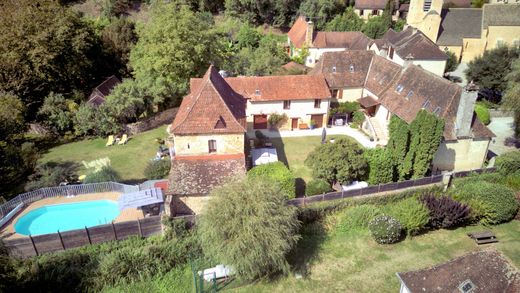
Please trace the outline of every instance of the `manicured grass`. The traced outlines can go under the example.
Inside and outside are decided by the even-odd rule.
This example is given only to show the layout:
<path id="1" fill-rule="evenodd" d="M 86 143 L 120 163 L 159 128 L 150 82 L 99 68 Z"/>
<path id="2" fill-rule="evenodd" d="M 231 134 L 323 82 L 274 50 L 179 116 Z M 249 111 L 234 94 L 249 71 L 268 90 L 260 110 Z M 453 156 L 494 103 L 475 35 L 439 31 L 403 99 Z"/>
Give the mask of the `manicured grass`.
<path id="1" fill-rule="evenodd" d="M 81 164 L 77 174 L 84 174 L 85 170 L 81 162 L 94 160 L 107 157 L 110 159 L 112 167 L 122 176 L 123 180 L 136 180 L 144 178 L 144 170 L 148 162 L 153 159 L 158 149 L 158 145 L 155 140 L 157 138 L 167 138 L 166 125 L 131 137 L 129 141 L 126 145 L 114 145 L 107 148 L 105 145 L 108 139 L 104 138 L 90 139 L 58 146 L 51 149 L 43 155 L 39 163 L 52 162 L 64 162 L 69 161 Z"/>
<path id="2" fill-rule="evenodd" d="M 306 183 L 312 179 L 312 172 L 308 167 L 303 164 L 308 155 L 317 147 L 321 144 L 321 136 L 308 136 L 306 137 L 297 137 L 275 138 L 270 139 L 277 150 L 279 160 L 287 164 L 290 170 L 292 171 L 296 178 L 302 178 Z M 327 136 L 327 139 L 343 137 L 347 138 L 349 136 L 336 135 L 332 136 Z"/>
<path id="3" fill-rule="evenodd" d="M 296 279 L 294 275 L 271 281 L 263 281 L 233 289 L 233 292 L 397 292 L 399 288 L 399 281 L 394 273 L 426 268 L 463 255 L 471 251 L 488 248 L 496 249 L 509 258 L 516 267 L 520 266 L 520 221 L 512 222 L 493 227 L 473 226 L 451 230 L 442 230 L 434 231 L 391 245 L 382 245 L 376 244 L 367 231 L 354 231 L 346 233 L 332 233 L 324 234 L 321 227 L 309 227 L 303 237 L 297 251 L 291 261 L 296 267 L 296 271 L 306 276 L 302 279 Z M 466 233 L 491 229 L 497 236 L 500 242 L 478 247 L 474 241 L 468 237 Z"/>

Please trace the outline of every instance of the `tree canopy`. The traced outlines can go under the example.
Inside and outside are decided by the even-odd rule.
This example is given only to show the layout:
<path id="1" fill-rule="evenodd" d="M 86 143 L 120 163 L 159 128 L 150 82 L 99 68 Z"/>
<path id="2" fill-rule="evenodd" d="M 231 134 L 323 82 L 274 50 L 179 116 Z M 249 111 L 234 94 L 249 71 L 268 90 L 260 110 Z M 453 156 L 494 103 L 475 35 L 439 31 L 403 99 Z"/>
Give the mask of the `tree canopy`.
<path id="1" fill-rule="evenodd" d="M 275 273 L 288 271 L 286 256 L 299 238 L 297 234 L 299 226 L 296 209 L 291 206 L 285 205 L 286 193 L 277 185 L 273 185 L 271 181 L 259 178 L 252 180 L 236 180 L 212 190 L 207 210 L 201 215 L 198 230 L 204 252 L 210 258 L 223 264 L 232 266 L 240 278 L 252 280 Z"/>
<path id="2" fill-rule="evenodd" d="M 347 184 L 355 180 L 360 180 L 365 179 L 368 174 L 368 164 L 363 154 L 363 150 L 358 143 L 346 138 L 339 138 L 333 143 L 322 144 L 309 154 L 305 161 L 305 165 L 311 168 L 314 177 L 328 181 L 330 183 L 338 182 L 342 184 Z"/>
<path id="3" fill-rule="evenodd" d="M 352 7 L 349 7 L 341 14 L 336 15 L 332 20 L 325 24 L 325 31 L 361 31 L 365 22 L 357 15 Z"/>
<path id="4" fill-rule="evenodd" d="M 508 109 L 513 110 L 515 117 L 515 136 L 520 139 L 520 57 L 513 62 L 511 71 L 506 77 L 507 82 L 507 86 L 504 97 L 504 106 Z"/>

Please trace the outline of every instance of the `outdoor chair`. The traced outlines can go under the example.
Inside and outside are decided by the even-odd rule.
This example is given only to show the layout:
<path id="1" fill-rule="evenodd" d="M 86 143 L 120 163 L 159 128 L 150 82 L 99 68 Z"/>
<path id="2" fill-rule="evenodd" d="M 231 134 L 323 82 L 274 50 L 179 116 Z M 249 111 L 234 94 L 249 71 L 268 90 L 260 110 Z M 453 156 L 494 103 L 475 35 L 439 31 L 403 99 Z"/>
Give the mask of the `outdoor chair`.
<path id="1" fill-rule="evenodd" d="M 127 134 L 123 134 L 122 138 L 121 139 L 118 143 L 119 145 L 123 145 L 127 143 L 128 142 L 128 138 Z"/>
<path id="2" fill-rule="evenodd" d="M 111 134 L 108 138 L 108 140 L 106 144 L 107 148 L 109 146 L 112 146 L 115 142 L 113 134 L 112 136 Z"/>

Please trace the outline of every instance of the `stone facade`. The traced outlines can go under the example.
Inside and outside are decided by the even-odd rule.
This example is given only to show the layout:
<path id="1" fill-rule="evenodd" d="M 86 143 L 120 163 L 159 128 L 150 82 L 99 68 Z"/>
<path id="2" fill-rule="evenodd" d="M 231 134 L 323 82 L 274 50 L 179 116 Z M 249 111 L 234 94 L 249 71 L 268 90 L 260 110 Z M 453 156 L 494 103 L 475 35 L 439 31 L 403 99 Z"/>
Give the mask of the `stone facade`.
<path id="1" fill-rule="evenodd" d="M 209 134 L 207 135 L 176 135 L 174 138 L 174 143 L 175 155 L 181 156 L 190 155 L 205 155 L 209 154 L 209 140 L 215 140 L 216 144 L 216 150 L 215 154 L 235 154 L 244 152 L 244 134 Z"/>
<path id="2" fill-rule="evenodd" d="M 444 170 L 457 171 L 477 169 L 482 168 L 482 167 L 487 156 L 488 148 L 490 141 L 489 139 L 461 139 L 454 141 L 446 141 L 442 142 L 433 160 L 433 170 Z"/>

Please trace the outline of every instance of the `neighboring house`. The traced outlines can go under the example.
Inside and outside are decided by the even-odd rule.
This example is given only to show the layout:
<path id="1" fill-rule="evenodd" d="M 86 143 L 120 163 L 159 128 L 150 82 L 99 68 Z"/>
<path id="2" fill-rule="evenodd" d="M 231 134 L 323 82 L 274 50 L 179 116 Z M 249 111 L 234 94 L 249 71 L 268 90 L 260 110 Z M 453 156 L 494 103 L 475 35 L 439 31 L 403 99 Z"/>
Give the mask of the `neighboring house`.
<path id="1" fill-rule="evenodd" d="M 420 31 L 412 27 L 408 27 L 400 32 L 396 32 L 392 29 L 389 29 L 382 38 L 374 41 L 370 48 L 378 54 L 387 58 L 402 66 L 409 64 L 417 65 L 439 76 L 443 76 L 448 57 L 446 53 L 439 49 L 440 48 Z"/>
<path id="2" fill-rule="evenodd" d="M 94 106 L 98 106 L 104 103 L 105 101 L 106 96 L 110 94 L 114 87 L 121 83 L 121 82 L 115 75 L 112 76 L 108 78 L 95 88 L 94 89 L 88 99 L 87 103 Z"/>
<path id="3" fill-rule="evenodd" d="M 317 128 L 324 127 L 328 120 L 327 116 L 331 95 L 325 79 L 321 76 L 295 75 L 286 75 L 288 76 L 236 77 L 225 78 L 225 80 L 235 92 L 242 96 L 247 103 L 246 110 L 248 130 L 265 129 L 269 127 L 268 123 L 269 115 L 274 114 L 283 114 L 287 115 L 288 120 L 279 128 L 284 129 L 295 129 L 309 127 L 311 119 L 315 121 Z M 191 79 L 190 84 L 192 88 L 197 86 L 201 79 Z"/>
<path id="4" fill-rule="evenodd" d="M 381 16 L 389 0 L 356 0 L 354 5 L 355 13 L 363 19 L 366 20 L 373 16 Z M 395 22 L 400 16 L 400 12 L 399 8 L 400 4 L 400 1 L 395 1 L 394 10 L 392 13 L 392 18 Z"/>
<path id="5" fill-rule="evenodd" d="M 308 50 L 308 55 L 305 61 L 305 65 L 309 67 L 314 67 L 324 52 L 330 52 L 350 50 L 366 50 L 372 42 L 372 40 L 360 32 L 322 32 L 314 30 L 314 25 L 312 21 L 307 21 L 304 16 L 300 16 L 295 22 L 288 33 L 288 39 L 289 53 L 290 57 L 301 54 L 303 50 Z"/>
<path id="6" fill-rule="evenodd" d="M 425 269 L 415 271 L 396 273 L 397 277 L 400 282 L 400 293 L 439 292 L 476 293 L 505 292 L 520 292 L 520 275 L 516 268 L 500 253 L 494 250 L 481 250 L 473 252 L 452 260 L 448 262 Z"/>
<path id="7" fill-rule="evenodd" d="M 501 45 L 520 46 L 520 3 L 508 5 L 500 4 L 485 4 L 482 9 L 474 8 L 443 8 L 444 0 L 416 0 L 410 2 L 407 20 L 408 25 L 417 28 L 438 45 L 440 49 L 452 51 L 464 62 L 470 61 L 485 51 Z"/>
<path id="8" fill-rule="evenodd" d="M 463 89 L 459 86 L 416 65 L 408 64 L 403 67 L 373 52 L 354 51 L 325 53 L 319 63 L 309 74 L 319 76 L 324 76 L 332 91 L 338 101 L 359 101 L 366 115 L 363 129 L 379 140 L 380 144 L 386 144 L 388 137 L 388 125 L 392 115 L 396 115 L 408 123 L 412 122 L 420 110 L 424 109 L 435 114 L 444 119 L 445 123 L 445 128 L 441 145 L 433 161 L 433 171 L 456 170 L 465 170 L 481 168 L 486 159 L 489 143 L 494 134 L 481 123 L 474 112 L 477 92 L 474 88 Z"/>
<path id="9" fill-rule="evenodd" d="M 170 180 L 171 192 L 175 195 L 205 195 L 214 187 L 222 184 L 224 180 L 237 174 L 245 174 L 246 169 L 244 149 L 246 126 L 245 100 L 228 85 L 214 67 L 211 66 L 196 87 L 192 87 L 190 94 L 184 97 L 173 123 L 169 128 L 170 138 L 174 143 L 174 154 L 172 161 Z"/>

